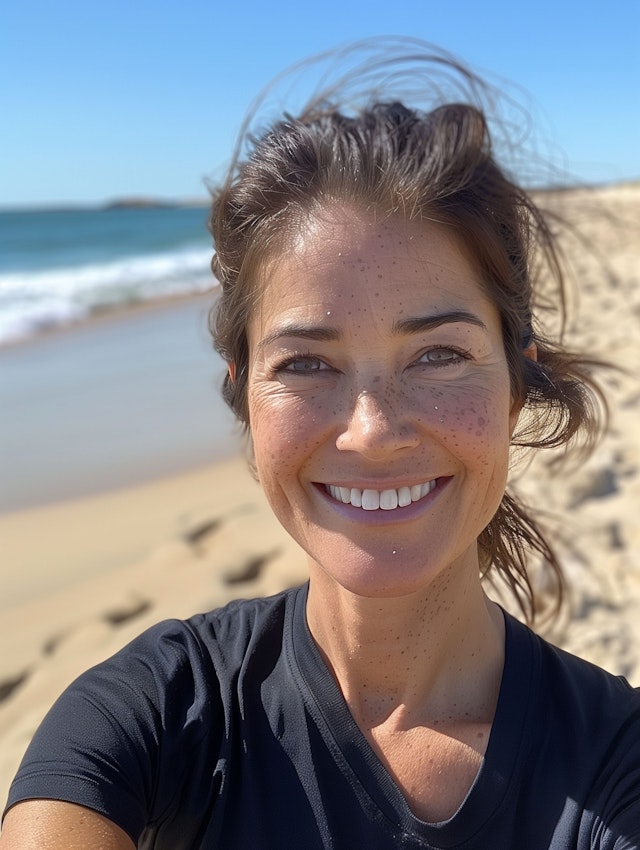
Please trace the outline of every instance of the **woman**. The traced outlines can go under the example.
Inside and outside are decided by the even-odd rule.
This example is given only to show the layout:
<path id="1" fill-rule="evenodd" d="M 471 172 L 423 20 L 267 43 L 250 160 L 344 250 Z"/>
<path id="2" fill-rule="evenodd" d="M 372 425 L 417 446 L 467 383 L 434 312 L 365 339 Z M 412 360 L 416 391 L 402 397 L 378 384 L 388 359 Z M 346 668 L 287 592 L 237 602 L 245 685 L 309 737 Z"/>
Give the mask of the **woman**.
<path id="1" fill-rule="evenodd" d="M 250 433 L 257 475 L 279 520 L 309 556 L 309 584 L 270 599 L 238 602 L 188 621 L 163 623 L 78 680 L 59 700 L 35 737 L 11 791 L 0 847 L 5 848 L 323 848 L 516 848 L 520 850 L 640 847 L 640 695 L 624 681 L 552 647 L 488 599 L 479 580 L 485 573 L 503 578 L 530 619 L 537 609 L 526 558 L 537 553 L 561 577 L 554 553 L 531 517 L 505 490 L 511 445 L 556 446 L 598 427 L 585 363 L 544 339 L 534 320 L 534 266 L 541 258 L 559 275 L 551 232 L 530 198 L 503 174 L 493 156 L 485 116 L 471 100 L 478 81 L 439 55 L 420 54 L 413 64 L 456 71 L 469 83 L 470 101 L 416 109 L 380 99 L 345 115 L 334 101 L 316 100 L 298 116 L 274 123 L 237 162 L 214 200 L 211 225 L 216 247 L 214 270 L 223 287 L 213 327 L 217 346 L 228 364 L 224 395 Z"/>

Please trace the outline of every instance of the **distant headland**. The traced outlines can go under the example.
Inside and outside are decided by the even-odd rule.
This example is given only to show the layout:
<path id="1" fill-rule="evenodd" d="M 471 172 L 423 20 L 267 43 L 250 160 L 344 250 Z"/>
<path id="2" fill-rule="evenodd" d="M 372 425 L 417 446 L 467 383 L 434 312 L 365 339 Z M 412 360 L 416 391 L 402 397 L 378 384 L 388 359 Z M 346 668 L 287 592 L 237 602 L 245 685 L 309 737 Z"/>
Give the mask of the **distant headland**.
<path id="1" fill-rule="evenodd" d="M 112 199 L 102 204 L 101 208 L 107 210 L 140 209 L 167 209 L 187 207 L 193 207 L 208 206 L 210 201 L 206 198 L 172 200 L 143 196 L 132 196 Z"/>
<path id="2" fill-rule="evenodd" d="M 95 202 L 73 202 L 47 203 L 28 205 L 0 205 L 0 213 L 37 213 L 41 212 L 50 213 L 69 213 L 87 211 L 109 211 L 159 209 L 206 208 L 212 203 L 209 197 L 203 197 L 168 199 L 150 196 L 124 196 Z"/>

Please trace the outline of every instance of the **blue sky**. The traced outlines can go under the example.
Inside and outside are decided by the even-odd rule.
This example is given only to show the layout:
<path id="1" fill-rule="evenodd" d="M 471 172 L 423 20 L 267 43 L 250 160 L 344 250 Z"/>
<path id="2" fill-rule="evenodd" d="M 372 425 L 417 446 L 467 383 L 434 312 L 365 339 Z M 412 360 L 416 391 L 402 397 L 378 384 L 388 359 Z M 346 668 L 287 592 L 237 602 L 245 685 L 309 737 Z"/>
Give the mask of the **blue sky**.
<path id="1" fill-rule="evenodd" d="M 566 165 L 580 180 L 600 182 L 640 178 L 640 3 L 636 0 L 539 0 L 535 3 L 495 0 L 319 0 L 313 4 L 289 0 L 173 0 L 15 0 L 4 6 L 0 39 L 2 154 L 0 162 L 0 206 L 90 202 L 137 194 L 174 198 L 204 195 L 204 178 L 220 171 L 232 148 L 242 116 L 259 89 L 283 68 L 312 54 L 356 39 L 385 34 L 421 37 L 456 54 L 477 69 L 506 77 L 524 88 L 534 97 L 546 136 L 566 154 Z"/>

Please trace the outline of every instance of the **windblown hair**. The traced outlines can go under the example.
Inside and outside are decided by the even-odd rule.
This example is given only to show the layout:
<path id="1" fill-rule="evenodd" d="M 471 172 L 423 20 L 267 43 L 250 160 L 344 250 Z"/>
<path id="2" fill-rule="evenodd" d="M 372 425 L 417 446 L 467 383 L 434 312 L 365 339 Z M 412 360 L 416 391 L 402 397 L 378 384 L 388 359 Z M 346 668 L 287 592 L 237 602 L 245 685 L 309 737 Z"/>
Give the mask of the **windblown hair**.
<path id="1" fill-rule="evenodd" d="M 358 205 L 382 215 L 400 214 L 408 219 L 437 221 L 450 227 L 467 247 L 490 299 L 499 311 L 513 397 L 524 405 L 523 425 L 514 436 L 514 445 L 537 448 L 572 445 L 581 434 L 589 444 L 599 432 L 602 402 L 590 375 L 590 360 L 565 351 L 559 341 L 550 342 L 536 325 L 537 290 L 542 280 L 554 280 L 558 312 L 564 312 L 565 284 L 560 253 L 549 222 L 526 191 L 514 182 L 496 160 L 488 121 L 478 93 L 485 90 L 481 81 L 453 59 L 424 45 L 422 53 L 402 57 L 406 63 L 430 64 L 467 84 L 467 102 L 437 102 L 424 109 L 379 96 L 385 91 L 384 74 L 378 73 L 380 87 L 371 86 L 355 110 L 341 99 L 340 87 L 313 99 L 296 117 L 285 114 L 258 137 L 247 137 L 248 153 L 236 156 L 225 182 L 214 191 L 210 225 L 216 252 L 211 266 L 222 290 L 210 320 L 216 348 L 226 361 L 235 364 L 235 379 L 224 378 L 223 396 L 244 426 L 250 430 L 247 396 L 248 357 L 247 322 L 260 298 L 260 271 L 266 262 L 288 248 L 288 241 L 311 215 L 337 201 Z M 541 558 L 555 584 L 557 608 L 562 600 L 563 578 L 559 560 L 534 517 L 507 491 L 496 514 L 478 540 L 483 575 L 499 574 L 513 593 L 527 621 L 534 621 L 538 604 L 526 565 L 532 554 Z M 399 60 L 397 56 L 374 63 L 376 72 L 385 71 Z M 537 345 L 537 362 L 523 355 L 532 344 Z"/>

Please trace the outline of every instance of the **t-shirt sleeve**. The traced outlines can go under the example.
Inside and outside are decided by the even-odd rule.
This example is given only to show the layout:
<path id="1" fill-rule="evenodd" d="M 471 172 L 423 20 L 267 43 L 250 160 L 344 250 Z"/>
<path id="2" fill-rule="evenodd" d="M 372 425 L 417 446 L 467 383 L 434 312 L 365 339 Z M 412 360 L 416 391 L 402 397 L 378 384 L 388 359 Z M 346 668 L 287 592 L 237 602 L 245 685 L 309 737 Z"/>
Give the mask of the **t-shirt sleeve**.
<path id="1" fill-rule="evenodd" d="M 623 786 L 611 808 L 614 810 L 610 818 L 604 818 L 604 827 L 603 840 L 595 846 L 604 850 L 640 850 L 640 767 L 630 771 L 619 785 Z"/>
<path id="2" fill-rule="evenodd" d="M 598 774 L 592 797 L 586 801 L 585 809 L 595 814 L 589 846 L 597 850 L 640 850 L 640 689 L 632 689 L 625 680 L 615 680 L 616 688 L 608 702 L 609 707 L 618 703 L 624 718 L 616 734 L 611 740 L 598 767 Z M 600 711 L 607 703 L 600 702 Z M 588 738 L 584 745 L 589 748 Z"/>
<path id="3" fill-rule="evenodd" d="M 215 749 L 223 724 L 216 695 L 218 688 L 215 670 L 193 631 L 186 624 L 170 620 L 149 630 L 112 658 L 83 674 L 59 697 L 33 738 L 9 793 L 8 806 L 27 799 L 44 798 L 78 803 L 101 813 L 122 827 L 136 843 L 145 826 L 160 822 L 180 802 L 176 800 L 196 753 L 202 758 L 203 748 Z"/>

